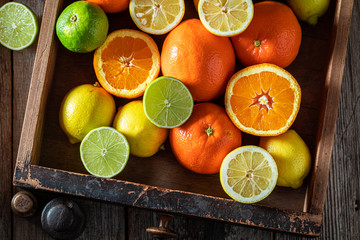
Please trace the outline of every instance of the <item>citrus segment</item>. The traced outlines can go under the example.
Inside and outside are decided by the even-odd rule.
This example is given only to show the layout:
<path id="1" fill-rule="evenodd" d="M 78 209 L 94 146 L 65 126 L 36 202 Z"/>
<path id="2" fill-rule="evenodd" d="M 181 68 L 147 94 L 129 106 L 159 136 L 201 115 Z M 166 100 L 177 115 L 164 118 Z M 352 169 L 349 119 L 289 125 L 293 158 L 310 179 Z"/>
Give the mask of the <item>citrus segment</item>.
<path id="1" fill-rule="evenodd" d="M 255 146 L 243 146 L 234 150 L 227 155 L 222 163 L 220 171 L 220 182 L 225 192 L 232 198 L 237 201 L 244 203 L 254 203 L 260 201 L 268 196 L 274 190 L 278 176 L 277 166 L 274 160 L 270 154 L 262 148 Z"/>
<path id="2" fill-rule="evenodd" d="M 157 46 L 153 39 L 145 33 L 136 30 L 128 29 L 122 29 L 113 32 L 109 35 L 103 45 L 96 50 L 94 56 L 94 69 L 97 77 L 100 83 L 107 91 L 116 96 L 127 98 L 135 98 L 141 96 L 144 92 L 147 85 L 158 76 L 160 69 L 160 54 Z"/>
<path id="3" fill-rule="evenodd" d="M 131 0 L 129 5 L 130 15 L 136 25 L 143 31 L 148 33 L 157 35 L 164 34 L 168 32 L 178 25 L 181 21 L 184 15 L 185 11 L 185 7 L 184 0 Z"/>
<path id="4" fill-rule="evenodd" d="M 193 100 L 192 96 L 190 92 L 187 88 L 180 80 L 170 77 L 160 77 L 154 81 L 147 87 L 143 98 L 144 104 L 144 110 L 146 115 L 151 122 L 157 126 L 163 128 L 174 128 L 184 123 L 190 116 L 192 112 L 193 108 Z"/>
<path id="5" fill-rule="evenodd" d="M 124 168 L 127 162 L 129 157 L 130 151 L 129 145 L 125 137 L 119 132 L 113 128 L 109 127 L 101 127 L 91 130 L 85 137 L 81 143 L 80 148 L 80 153 L 81 159 L 85 167 L 88 172 L 95 176 L 109 178 L 113 177 L 120 173 Z"/>
<path id="6" fill-rule="evenodd" d="M 216 35 L 223 36 L 233 36 L 238 34 L 242 32 L 247 28 L 251 21 L 253 17 L 254 10 L 253 9 L 253 4 L 251 0 L 229 0 L 225 1 L 215 0 L 200 0 L 198 4 L 198 10 L 200 19 L 203 24 L 207 30 Z"/>
<path id="7" fill-rule="evenodd" d="M 294 77 L 289 73 L 283 69 L 273 64 L 260 64 L 251 66 L 239 71 L 231 78 L 226 89 L 225 100 L 226 111 L 236 126 L 243 131 L 254 135 L 263 136 L 271 136 L 278 135 L 286 131 L 294 121 L 300 108 L 301 94 L 301 89 Z"/>
<path id="8" fill-rule="evenodd" d="M 35 40 L 38 34 L 38 21 L 36 15 L 28 7 L 21 3 L 13 2 L 9 2 L 0 7 L 0 43 L 4 46 L 12 50 L 21 50 L 31 45 Z"/>

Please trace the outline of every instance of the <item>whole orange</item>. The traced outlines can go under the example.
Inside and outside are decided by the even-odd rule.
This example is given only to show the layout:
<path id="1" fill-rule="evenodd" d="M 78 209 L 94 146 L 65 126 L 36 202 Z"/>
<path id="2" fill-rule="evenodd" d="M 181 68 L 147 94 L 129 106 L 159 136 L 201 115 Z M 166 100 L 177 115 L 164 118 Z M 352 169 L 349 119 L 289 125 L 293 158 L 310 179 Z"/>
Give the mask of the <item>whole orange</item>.
<path id="1" fill-rule="evenodd" d="M 183 22 L 170 32 L 163 43 L 161 55 L 161 67 L 163 75 L 174 77 L 180 80 L 189 88 L 194 100 L 205 101 L 215 99 L 224 93 L 227 82 L 235 71 L 235 53 L 229 38 L 216 36 L 207 31 L 199 19 L 190 19 Z"/>
<path id="2" fill-rule="evenodd" d="M 87 1 L 98 5 L 107 13 L 115 13 L 123 11 L 127 9 L 128 9 L 130 0 L 87 0 Z"/>
<path id="3" fill-rule="evenodd" d="M 169 138 L 172 150 L 179 163 L 189 170 L 202 174 L 214 174 L 219 172 L 223 160 L 228 153 L 241 145 L 241 132 L 231 121 L 223 108 L 213 103 L 207 102 L 195 105 L 191 116 L 186 123 L 176 128 L 170 130 Z"/>
<path id="4" fill-rule="evenodd" d="M 284 68 L 291 64 L 297 56 L 301 44 L 302 34 L 301 27 L 296 17 L 290 8 L 283 3 L 271 1 L 265 1 L 254 4 L 254 13 L 252 21 L 246 30 L 240 34 L 231 38 L 233 44 L 238 58 L 243 65 L 248 66 L 260 63 L 272 63 L 281 67 Z"/>

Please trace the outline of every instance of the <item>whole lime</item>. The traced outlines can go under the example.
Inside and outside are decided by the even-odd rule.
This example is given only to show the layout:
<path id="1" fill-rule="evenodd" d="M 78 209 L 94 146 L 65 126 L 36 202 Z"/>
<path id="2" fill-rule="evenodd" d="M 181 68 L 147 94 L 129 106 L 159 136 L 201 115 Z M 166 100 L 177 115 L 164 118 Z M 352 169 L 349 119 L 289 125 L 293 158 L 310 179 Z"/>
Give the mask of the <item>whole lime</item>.
<path id="1" fill-rule="evenodd" d="M 287 1 L 290 6 L 299 20 L 304 21 L 311 25 L 316 25 L 319 17 L 323 16 L 326 12 L 329 6 L 330 0 L 289 0 Z"/>
<path id="2" fill-rule="evenodd" d="M 102 9 L 98 5 L 83 1 L 76 1 L 65 8 L 57 20 L 56 27 L 56 32 L 59 39 L 63 46 L 74 52 L 85 53 L 93 51 L 101 45 L 106 39 L 109 27 L 109 23 L 106 15 Z"/>
<path id="3" fill-rule="evenodd" d="M 71 143 L 76 143 L 82 141 L 85 136 L 92 130 L 99 127 L 110 126 L 113 120 L 116 110 L 116 106 L 113 97 L 97 84 L 93 85 L 89 84 L 83 84 L 74 88 L 67 93 L 62 102 L 59 113 L 59 119 L 61 128 L 67 135 Z"/>

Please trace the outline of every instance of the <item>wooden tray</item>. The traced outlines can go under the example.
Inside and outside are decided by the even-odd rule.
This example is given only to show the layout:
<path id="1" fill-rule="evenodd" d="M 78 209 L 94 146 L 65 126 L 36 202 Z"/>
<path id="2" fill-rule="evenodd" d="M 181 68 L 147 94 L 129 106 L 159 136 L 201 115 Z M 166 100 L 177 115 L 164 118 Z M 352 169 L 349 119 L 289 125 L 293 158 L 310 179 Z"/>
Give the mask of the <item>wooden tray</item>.
<path id="1" fill-rule="evenodd" d="M 322 221 L 337 114 L 353 1 L 349 0 L 332 1 L 328 11 L 315 27 L 302 23 L 303 38 L 299 54 L 296 59 L 287 69 L 298 81 L 302 89 L 302 101 L 300 111 L 292 128 L 296 130 L 309 146 L 313 162 L 312 171 L 301 189 L 295 190 L 288 188 L 277 187 L 269 197 L 257 204 L 247 205 L 231 200 L 221 188 L 218 174 L 210 175 L 200 175 L 189 171 L 179 165 L 172 153 L 168 141 L 165 145 L 165 150 L 150 158 L 138 158 L 131 156 L 125 170 L 113 179 L 105 179 L 92 176 L 87 173 L 81 162 L 79 154 L 79 144 L 71 145 L 59 127 L 58 112 L 62 98 L 72 88 L 83 83 L 94 83 L 96 78 L 92 65 L 93 53 L 77 54 L 66 50 L 59 42 L 54 31 L 57 15 L 72 1 L 47 0 L 45 4 L 26 110 L 13 181 L 14 185 L 31 188 L 80 196 L 149 209 L 196 216 L 230 222 L 315 236 L 319 235 Z M 110 32 L 122 28 L 136 28 L 127 11 L 117 14 L 109 14 Z M 184 20 L 198 16 L 191 0 L 187 0 Z M 243 134 L 243 145 L 258 143 L 259 138 Z M 161 50 L 162 42 L 166 36 L 152 36 Z M 119 106 L 129 101 L 117 97 L 115 103 Z M 221 105 L 224 99 L 220 98 L 215 101 Z M 243 68 L 238 63 L 237 70 Z"/>

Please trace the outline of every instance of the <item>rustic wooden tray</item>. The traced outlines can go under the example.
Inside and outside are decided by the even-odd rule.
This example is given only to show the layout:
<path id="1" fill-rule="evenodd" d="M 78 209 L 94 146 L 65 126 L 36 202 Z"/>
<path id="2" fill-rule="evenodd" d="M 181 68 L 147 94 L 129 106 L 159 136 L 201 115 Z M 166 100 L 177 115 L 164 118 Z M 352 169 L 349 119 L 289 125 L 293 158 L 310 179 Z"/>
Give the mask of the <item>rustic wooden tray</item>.
<path id="1" fill-rule="evenodd" d="M 344 0 L 332 1 L 328 11 L 315 27 L 302 23 L 303 39 L 298 57 L 287 69 L 298 81 L 302 89 L 302 101 L 299 114 L 292 128 L 296 130 L 307 143 L 312 154 L 313 164 L 312 171 L 301 189 L 295 190 L 288 188 L 277 187 L 269 197 L 257 204 L 247 205 L 231 200 L 221 188 L 218 174 L 210 175 L 200 175 L 189 171 L 179 165 L 172 153 L 168 141 L 165 145 L 165 150 L 150 158 L 138 158 L 131 156 L 125 170 L 113 179 L 105 179 L 92 176 L 87 173 L 81 162 L 79 154 L 79 144 L 71 145 L 59 127 L 58 112 L 62 98 L 72 88 L 83 83 L 94 83 L 96 78 L 92 65 L 93 53 L 85 54 L 76 54 L 65 49 L 59 42 L 54 32 L 54 28 L 58 14 L 71 1 L 47 0 L 45 4 L 22 132 L 13 179 L 14 185 L 86 197 L 149 209 L 196 216 L 230 222 L 315 236 L 320 234 L 335 128 L 347 44 L 347 40 L 353 4 L 353 0 Z M 119 14 L 109 14 L 110 28 L 109 32 L 122 28 L 136 28 L 127 11 Z M 191 0 L 187 0 L 184 20 L 198 16 Z M 259 139 L 243 133 L 243 144 L 257 144 Z M 152 36 L 158 44 L 160 49 L 165 36 Z M 117 107 L 129 101 L 116 98 Z M 222 97 L 215 101 L 222 105 Z M 238 63 L 237 70 L 242 68 Z"/>

